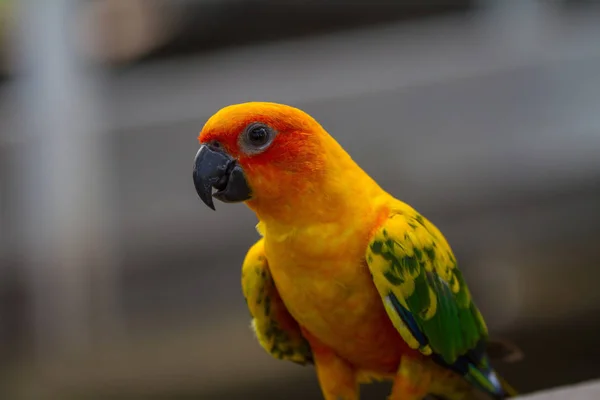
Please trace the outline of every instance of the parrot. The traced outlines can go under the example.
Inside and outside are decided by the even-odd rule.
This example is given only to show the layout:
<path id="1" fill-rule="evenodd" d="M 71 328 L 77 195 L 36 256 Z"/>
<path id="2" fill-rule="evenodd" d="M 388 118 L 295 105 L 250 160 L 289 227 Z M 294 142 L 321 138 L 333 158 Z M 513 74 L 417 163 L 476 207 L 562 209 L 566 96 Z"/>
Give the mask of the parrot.
<path id="1" fill-rule="evenodd" d="M 414 208 L 389 194 L 356 163 L 349 154 L 312 116 L 296 107 L 278 103 L 254 101 L 226 106 L 215 113 L 205 123 L 198 136 L 199 146 L 193 165 L 193 181 L 198 196 L 205 205 L 215 210 L 214 199 L 227 203 L 243 203 L 254 212 L 258 220 L 256 227 L 260 239 L 250 247 L 241 264 L 241 286 L 251 317 L 251 326 L 261 347 L 275 358 L 314 367 L 324 400 L 359 400 L 360 385 L 378 381 L 391 381 L 389 400 L 420 400 L 428 396 L 451 400 L 475 399 L 478 393 L 496 400 L 515 396 L 516 392 L 493 368 L 486 350 L 490 341 L 486 324 L 472 297 L 449 244 L 438 228 Z"/>

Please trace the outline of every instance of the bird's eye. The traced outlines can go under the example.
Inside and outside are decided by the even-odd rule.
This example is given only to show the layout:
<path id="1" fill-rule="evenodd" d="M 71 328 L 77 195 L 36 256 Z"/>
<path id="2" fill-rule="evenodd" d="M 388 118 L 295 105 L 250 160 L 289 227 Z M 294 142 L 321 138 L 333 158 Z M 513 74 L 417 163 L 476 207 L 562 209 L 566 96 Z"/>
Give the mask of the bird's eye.
<path id="1" fill-rule="evenodd" d="M 240 145 L 245 153 L 250 154 L 257 154 L 265 150 L 272 142 L 277 133 L 269 125 L 257 122 L 248 126 L 240 137 Z"/>
<path id="2" fill-rule="evenodd" d="M 263 146 L 269 141 L 270 135 L 268 128 L 262 125 L 252 126 L 248 131 L 248 135 L 247 133 L 249 143 L 254 146 L 259 147 Z"/>

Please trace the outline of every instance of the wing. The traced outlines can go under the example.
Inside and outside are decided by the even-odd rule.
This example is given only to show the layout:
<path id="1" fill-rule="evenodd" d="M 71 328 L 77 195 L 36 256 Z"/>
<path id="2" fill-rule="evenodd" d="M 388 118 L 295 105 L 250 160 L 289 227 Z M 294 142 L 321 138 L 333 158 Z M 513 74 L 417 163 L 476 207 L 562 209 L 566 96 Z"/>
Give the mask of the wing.
<path id="1" fill-rule="evenodd" d="M 402 210 L 394 212 L 374 234 L 367 249 L 366 260 L 374 281 L 390 319 L 403 338 L 411 347 L 432 358 L 437 362 L 463 375 L 468 381 L 493 394 L 502 393 L 502 388 L 494 372 L 489 365 L 486 353 L 487 328 L 479 311 L 475 305 L 448 243 L 438 229 L 414 210 L 406 206 Z"/>
<path id="2" fill-rule="evenodd" d="M 301 333 L 299 325 L 289 313 L 283 303 L 275 286 L 268 267 L 268 263 L 264 251 L 264 238 L 251 247 L 245 258 L 242 269 L 242 285 L 243 293 L 252 317 L 252 327 L 261 346 L 275 358 L 287 360 L 302 364 L 313 363 L 312 351 L 309 344 Z"/>

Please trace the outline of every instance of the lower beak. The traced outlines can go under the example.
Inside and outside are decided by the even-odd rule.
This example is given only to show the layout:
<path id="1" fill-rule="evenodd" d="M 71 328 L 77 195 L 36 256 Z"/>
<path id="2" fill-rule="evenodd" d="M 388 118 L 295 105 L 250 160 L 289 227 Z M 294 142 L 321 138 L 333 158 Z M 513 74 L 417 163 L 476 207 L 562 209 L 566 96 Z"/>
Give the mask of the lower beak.
<path id="1" fill-rule="evenodd" d="M 193 178 L 196 190 L 201 200 L 209 207 L 214 210 L 215 209 L 212 197 L 227 203 L 240 202 L 250 199 L 251 195 L 251 191 L 247 183 L 243 170 L 230 155 L 218 148 L 208 145 L 202 145 L 197 153 L 194 161 Z M 214 187 L 217 191 L 213 194 Z"/>

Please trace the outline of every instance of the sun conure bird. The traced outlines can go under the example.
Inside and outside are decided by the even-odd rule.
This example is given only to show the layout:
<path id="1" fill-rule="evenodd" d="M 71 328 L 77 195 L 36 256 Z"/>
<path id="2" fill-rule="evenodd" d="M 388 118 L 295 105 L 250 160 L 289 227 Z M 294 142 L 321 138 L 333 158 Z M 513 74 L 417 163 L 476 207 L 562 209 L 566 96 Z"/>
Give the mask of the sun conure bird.
<path id="1" fill-rule="evenodd" d="M 214 209 L 213 197 L 226 203 L 243 202 L 259 217 L 257 228 L 262 237 L 249 249 L 242 266 L 242 287 L 252 318 L 252 326 L 262 347 L 274 357 L 302 364 L 314 363 L 325 400 L 358 400 L 360 384 L 374 380 L 393 379 L 390 400 L 420 400 L 428 394 L 453 400 L 470 398 L 475 388 L 495 399 L 503 399 L 515 393 L 492 368 L 486 350 L 488 334 L 485 322 L 474 302 L 448 243 L 440 231 L 415 209 L 390 195 L 371 178 L 315 119 L 299 109 L 277 103 L 252 102 L 224 107 L 207 121 L 199 136 L 201 146 L 195 157 L 193 179 L 198 195 L 207 206 Z"/>

